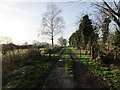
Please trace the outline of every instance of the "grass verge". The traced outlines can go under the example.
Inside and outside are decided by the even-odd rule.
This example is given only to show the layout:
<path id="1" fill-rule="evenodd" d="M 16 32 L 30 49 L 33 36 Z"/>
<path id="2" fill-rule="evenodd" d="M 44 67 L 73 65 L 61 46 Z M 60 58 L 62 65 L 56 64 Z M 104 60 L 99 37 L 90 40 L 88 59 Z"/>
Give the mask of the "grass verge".
<path id="1" fill-rule="evenodd" d="M 65 75 L 70 78 L 73 78 L 73 61 L 70 56 L 70 55 L 67 54 L 63 57 L 65 57 L 64 60 L 64 65 Z M 67 51 L 67 50 L 66 49 L 66 51 Z"/>
<path id="2" fill-rule="evenodd" d="M 80 59 L 87 68 L 94 74 L 102 79 L 105 84 L 106 85 L 110 87 L 115 88 L 119 90 L 120 88 L 120 70 L 118 69 L 114 69 L 110 67 L 108 67 L 104 65 L 100 65 L 96 62 L 95 62 L 91 59 L 88 57 L 86 56 L 88 55 L 81 54 L 81 58 L 82 59 Z M 79 51 L 74 49 L 75 48 L 71 48 L 73 53 L 75 53 L 78 58 L 80 57 L 80 56 L 79 53 L 78 55 Z"/>

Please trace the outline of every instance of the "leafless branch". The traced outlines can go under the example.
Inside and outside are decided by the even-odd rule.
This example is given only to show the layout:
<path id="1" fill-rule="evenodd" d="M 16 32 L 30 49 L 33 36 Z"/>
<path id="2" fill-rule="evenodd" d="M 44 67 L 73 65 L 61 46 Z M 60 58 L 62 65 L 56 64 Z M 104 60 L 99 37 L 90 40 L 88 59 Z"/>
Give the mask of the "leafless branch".
<path id="1" fill-rule="evenodd" d="M 120 17 L 120 14 L 114 10 L 114 8 L 109 5 L 105 0 L 101 0 L 103 1 L 103 5 L 98 3 L 92 3 L 93 6 L 97 6 L 95 8 L 101 12 L 102 13 L 103 13 L 109 17 L 109 18 L 115 22 L 116 22 L 116 23 L 120 28 L 120 23 L 118 18 Z M 118 7 L 115 1 L 113 0 L 114 2 L 113 1 L 114 6 L 118 9 Z M 119 31 L 120 33 L 120 30 L 118 30 Z"/>
<path id="2" fill-rule="evenodd" d="M 47 8 L 48 11 L 43 15 L 42 24 L 43 29 L 42 30 L 42 34 L 44 34 L 50 36 L 52 41 L 52 46 L 53 44 L 53 39 L 55 35 L 60 33 L 62 28 L 64 28 L 64 22 L 62 17 L 58 15 L 61 13 L 61 9 L 60 11 L 56 6 L 57 5 L 52 4 L 50 5 L 48 5 L 48 10 Z"/>
<path id="3" fill-rule="evenodd" d="M 118 10 L 118 7 L 115 1 L 116 0 L 113 0 L 115 6 Z"/>

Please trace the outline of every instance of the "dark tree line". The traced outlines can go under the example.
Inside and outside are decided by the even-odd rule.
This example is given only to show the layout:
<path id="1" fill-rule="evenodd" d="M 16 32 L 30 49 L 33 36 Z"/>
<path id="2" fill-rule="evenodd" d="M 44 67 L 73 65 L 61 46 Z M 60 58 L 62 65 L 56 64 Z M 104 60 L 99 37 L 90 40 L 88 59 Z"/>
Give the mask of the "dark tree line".
<path id="1" fill-rule="evenodd" d="M 78 30 L 71 35 L 69 39 L 69 42 L 70 46 L 71 46 L 83 49 L 90 49 L 88 50 L 92 49 L 94 51 L 96 43 L 97 43 L 98 35 L 98 33 L 95 26 L 93 26 L 91 18 L 90 20 L 88 15 L 84 15 L 86 16 L 83 16 L 82 20 L 80 22 Z M 93 57 L 94 59 L 94 56 Z"/>
<path id="2" fill-rule="evenodd" d="M 85 50 L 86 49 L 91 50 L 92 56 L 93 59 L 97 58 L 99 56 L 101 59 L 103 63 L 108 64 L 113 63 L 113 60 L 120 59 L 119 54 L 120 52 L 119 51 L 120 44 L 119 40 L 120 42 L 120 37 L 119 32 L 116 31 L 114 34 L 110 33 L 109 28 L 110 19 L 109 18 L 105 18 L 103 21 L 102 30 L 101 28 L 102 34 L 102 38 L 100 35 L 99 37 L 98 28 L 93 24 L 91 18 L 90 20 L 88 15 L 85 15 L 80 22 L 78 30 L 71 35 L 69 39 L 69 45 L 75 47 L 79 48 L 77 49 L 81 49 Z"/>
<path id="3" fill-rule="evenodd" d="M 97 10 L 98 15 L 96 20 L 94 20 L 94 23 L 91 19 L 90 20 L 88 15 L 83 16 L 82 20 L 80 22 L 78 30 L 71 35 L 69 39 L 69 45 L 75 47 L 82 49 L 91 49 L 93 54 L 93 58 L 95 58 L 97 60 L 101 60 L 103 63 L 108 64 L 115 63 L 116 61 L 120 62 L 120 2 L 116 2 L 113 0 L 113 2 L 107 2 L 104 0 L 102 1 L 104 2 L 96 2 L 92 3 L 92 7 L 93 5 Z M 112 25 L 115 26 L 114 30 L 110 31 L 110 25 L 112 21 Z M 101 32 L 101 34 L 97 33 L 100 32 Z M 114 25 L 113 23 L 114 21 Z M 97 55 L 94 55 L 95 54 Z"/>

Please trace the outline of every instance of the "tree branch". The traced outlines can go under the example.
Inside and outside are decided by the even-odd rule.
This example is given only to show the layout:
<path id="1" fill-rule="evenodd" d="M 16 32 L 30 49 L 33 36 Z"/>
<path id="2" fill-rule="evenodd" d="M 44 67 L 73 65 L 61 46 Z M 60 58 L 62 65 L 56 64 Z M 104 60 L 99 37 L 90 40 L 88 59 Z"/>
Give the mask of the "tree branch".
<path id="1" fill-rule="evenodd" d="M 107 1 L 103 0 L 103 3 L 107 6 L 110 11 L 119 17 L 120 17 L 120 14 L 115 12 L 106 2 Z"/>
<path id="2" fill-rule="evenodd" d="M 115 1 L 116 0 L 113 0 L 115 6 L 118 10 L 118 7 Z"/>

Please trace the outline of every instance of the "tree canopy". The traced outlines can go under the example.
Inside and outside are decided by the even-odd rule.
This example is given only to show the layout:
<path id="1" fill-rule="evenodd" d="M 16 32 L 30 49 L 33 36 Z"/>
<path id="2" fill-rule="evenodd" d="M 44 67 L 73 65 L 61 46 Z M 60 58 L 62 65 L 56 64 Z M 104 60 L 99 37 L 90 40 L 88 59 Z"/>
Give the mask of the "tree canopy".
<path id="1" fill-rule="evenodd" d="M 73 33 L 69 39 L 69 44 L 73 46 L 85 48 L 87 46 L 87 44 L 90 48 L 92 44 L 96 42 L 96 37 L 97 39 L 98 35 L 96 31 L 96 29 L 97 28 L 93 27 L 92 22 L 91 18 L 90 20 L 89 17 L 90 16 L 86 15 L 84 16 L 83 17 L 81 21 L 80 20 L 79 29 L 74 33 Z"/>

